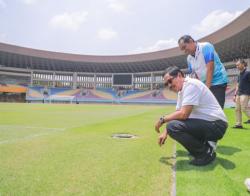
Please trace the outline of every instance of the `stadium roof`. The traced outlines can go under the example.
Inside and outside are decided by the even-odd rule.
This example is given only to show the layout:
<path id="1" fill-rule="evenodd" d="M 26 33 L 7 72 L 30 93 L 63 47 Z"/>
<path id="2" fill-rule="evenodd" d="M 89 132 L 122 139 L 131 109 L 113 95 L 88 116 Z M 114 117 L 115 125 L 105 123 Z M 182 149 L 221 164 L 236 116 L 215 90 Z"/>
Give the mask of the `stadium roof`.
<path id="1" fill-rule="evenodd" d="M 80 72 L 103 73 L 131 73 L 144 72 L 163 71 L 167 66 L 176 65 L 182 68 L 186 68 L 186 56 L 180 51 L 178 47 L 160 51 L 148 53 L 128 55 L 112 56 L 104 56 L 84 55 L 63 53 L 40 50 L 28 48 L 2 43 L 0 43 L 0 66 L 32 69 L 62 71 Z M 250 58 L 250 9 L 249 9 L 236 19 L 224 27 L 213 33 L 199 40 L 200 41 L 207 41 L 213 43 L 223 62 L 227 62 L 232 61 L 238 58 Z"/>

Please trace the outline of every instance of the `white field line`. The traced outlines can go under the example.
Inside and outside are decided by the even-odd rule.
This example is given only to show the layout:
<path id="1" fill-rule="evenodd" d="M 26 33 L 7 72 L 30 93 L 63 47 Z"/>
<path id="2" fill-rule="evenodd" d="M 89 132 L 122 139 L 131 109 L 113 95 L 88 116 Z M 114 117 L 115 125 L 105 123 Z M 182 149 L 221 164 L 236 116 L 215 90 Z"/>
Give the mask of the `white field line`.
<path id="1" fill-rule="evenodd" d="M 41 129 L 50 130 L 52 131 L 49 131 L 37 134 L 30 135 L 20 138 L 6 140 L 0 141 L 0 145 L 3 144 L 16 143 L 14 142 L 21 141 L 30 140 L 34 138 L 46 135 L 48 135 L 59 132 L 65 131 L 67 129 L 61 128 L 54 128 L 38 127 L 33 127 L 17 126 L 8 126 L 8 128 L 22 128 L 39 129 L 37 128 Z M 5 126 L 0 125 L 0 128 Z M 7 127 L 6 125 L 5 127 Z"/>
<path id="2" fill-rule="evenodd" d="M 171 192 L 171 196 L 176 196 L 176 143 L 174 144 L 173 155 L 173 160 L 174 158 L 173 162 L 172 171 L 173 171 L 172 176 L 172 185 Z"/>
<path id="3" fill-rule="evenodd" d="M 65 130 L 65 128 L 56 128 L 42 127 L 37 127 L 29 126 L 15 125 L 0 125 L 0 129 L 3 128 L 16 128 L 31 129 L 37 129 L 52 130 L 60 130 L 58 131 L 62 130 Z"/>

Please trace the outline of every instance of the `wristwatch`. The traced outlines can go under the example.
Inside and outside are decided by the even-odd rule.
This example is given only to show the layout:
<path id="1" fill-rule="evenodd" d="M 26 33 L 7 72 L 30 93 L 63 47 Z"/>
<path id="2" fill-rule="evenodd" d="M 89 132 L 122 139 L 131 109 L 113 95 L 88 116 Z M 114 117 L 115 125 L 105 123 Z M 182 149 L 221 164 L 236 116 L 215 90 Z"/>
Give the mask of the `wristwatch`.
<path id="1" fill-rule="evenodd" d="M 164 124 L 165 120 L 164 121 L 164 116 L 162 116 L 159 120 L 161 124 Z"/>

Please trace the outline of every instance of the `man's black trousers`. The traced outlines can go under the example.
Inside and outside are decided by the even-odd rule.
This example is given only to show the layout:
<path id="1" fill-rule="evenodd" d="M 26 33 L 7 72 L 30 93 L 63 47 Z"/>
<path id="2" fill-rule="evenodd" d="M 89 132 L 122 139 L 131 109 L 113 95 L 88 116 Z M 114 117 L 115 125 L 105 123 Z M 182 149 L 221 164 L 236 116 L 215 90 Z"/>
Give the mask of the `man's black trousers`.
<path id="1" fill-rule="evenodd" d="M 169 135 L 175 140 L 184 146 L 190 153 L 192 155 L 195 157 L 201 157 L 205 155 L 208 150 L 209 145 L 208 147 L 207 141 L 216 141 L 222 138 L 227 129 L 228 125 L 227 123 L 221 120 L 213 121 L 209 121 L 198 119 L 189 119 L 185 120 L 176 120 L 170 121 L 167 125 L 167 130 Z"/>

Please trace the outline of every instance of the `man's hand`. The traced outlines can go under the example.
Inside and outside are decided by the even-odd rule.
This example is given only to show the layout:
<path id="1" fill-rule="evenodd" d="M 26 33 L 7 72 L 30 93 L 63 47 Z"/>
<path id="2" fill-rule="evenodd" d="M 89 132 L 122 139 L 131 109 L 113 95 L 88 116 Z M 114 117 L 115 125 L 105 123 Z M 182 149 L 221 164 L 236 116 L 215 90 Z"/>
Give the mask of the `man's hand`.
<path id="1" fill-rule="evenodd" d="M 160 133 L 160 129 L 159 131 L 160 128 L 163 124 L 163 122 L 161 118 L 156 122 L 155 127 L 155 131 L 158 133 Z"/>
<path id="2" fill-rule="evenodd" d="M 236 96 L 234 96 L 233 101 L 234 102 L 236 102 Z"/>
<path id="3" fill-rule="evenodd" d="M 165 142 L 165 141 L 167 138 L 167 130 L 163 130 L 165 131 L 159 136 L 158 141 L 158 143 L 161 147 Z"/>

